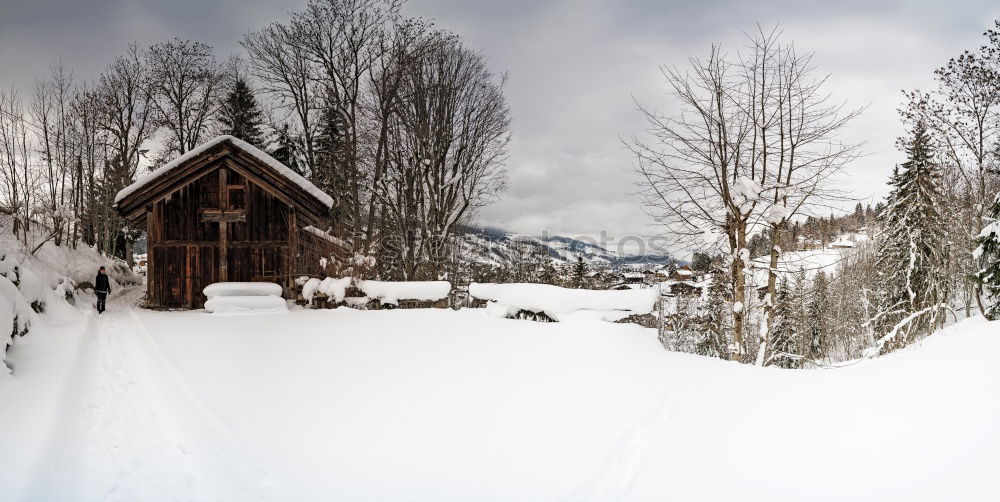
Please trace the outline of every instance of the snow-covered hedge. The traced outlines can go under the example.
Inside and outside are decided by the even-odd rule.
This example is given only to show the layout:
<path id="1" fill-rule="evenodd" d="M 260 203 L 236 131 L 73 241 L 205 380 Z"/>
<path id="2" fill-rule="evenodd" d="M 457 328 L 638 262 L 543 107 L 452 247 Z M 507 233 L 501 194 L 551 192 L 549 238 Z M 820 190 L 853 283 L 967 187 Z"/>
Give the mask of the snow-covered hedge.
<path id="1" fill-rule="evenodd" d="M 411 281 L 401 282 L 362 280 L 357 280 L 357 286 L 367 297 L 378 300 L 383 304 L 397 304 L 402 300 L 435 301 L 447 298 L 451 290 L 451 284 L 447 281 Z"/>
<path id="2" fill-rule="evenodd" d="M 638 289 L 615 291 L 603 290 L 570 289 L 544 284 L 510 284 L 474 283 L 469 286 L 469 295 L 476 299 L 493 302 L 487 311 L 496 316 L 509 317 L 521 311 L 544 313 L 554 319 L 566 314 L 581 310 L 602 311 L 625 311 L 641 314 L 652 312 L 658 296 L 657 289 Z"/>
<path id="3" fill-rule="evenodd" d="M 351 287 L 352 277 L 336 278 L 327 277 L 321 280 L 317 278 L 313 278 L 307 279 L 303 286 L 302 295 L 307 302 L 311 302 L 317 293 L 326 295 L 328 302 L 338 303 L 345 300 L 347 288 Z"/>

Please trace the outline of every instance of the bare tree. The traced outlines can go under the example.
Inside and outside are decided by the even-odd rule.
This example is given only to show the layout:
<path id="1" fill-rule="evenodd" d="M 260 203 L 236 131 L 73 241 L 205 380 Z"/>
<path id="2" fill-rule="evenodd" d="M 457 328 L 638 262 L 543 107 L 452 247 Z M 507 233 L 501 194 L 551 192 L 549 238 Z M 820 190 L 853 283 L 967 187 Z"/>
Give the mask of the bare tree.
<path id="1" fill-rule="evenodd" d="M 241 43 L 247 51 L 251 73 L 261 82 L 261 91 L 272 98 L 278 110 L 282 111 L 286 117 L 291 118 L 292 130 L 297 137 L 297 149 L 303 157 L 304 173 L 309 176 L 316 167 L 315 139 L 318 125 L 316 115 L 320 107 L 321 90 L 317 83 L 316 70 L 303 47 L 295 42 L 291 29 L 280 23 L 273 23 L 261 31 L 246 35 Z M 281 130 L 280 126 L 276 123 L 274 129 Z"/>
<path id="2" fill-rule="evenodd" d="M 155 116 L 156 124 L 165 128 L 171 134 L 171 140 L 164 153 L 169 154 L 182 154 L 202 143 L 202 134 L 209 129 L 209 121 L 217 107 L 219 94 L 223 83 L 223 72 L 217 63 L 210 47 L 202 43 L 176 39 L 151 46 L 146 55 L 150 81 L 151 102 L 157 112 Z"/>
<path id="3" fill-rule="evenodd" d="M 361 186 L 368 173 L 360 154 L 365 125 L 365 102 L 368 91 L 368 78 L 385 54 L 388 46 L 385 41 L 398 16 L 399 2 L 394 0 L 312 0 L 304 12 L 293 14 L 290 29 L 293 36 L 290 41 L 303 49 L 317 69 L 316 74 L 322 93 L 317 165 L 313 167 L 312 179 L 322 189 L 333 195 L 337 205 L 335 212 L 344 234 L 354 238 L 355 248 L 361 245 L 365 191 Z"/>
<path id="4" fill-rule="evenodd" d="M 403 278 L 414 278 L 419 263 L 447 246 L 447 242 L 460 221 L 493 198 L 506 187 L 506 172 L 503 168 L 509 140 L 510 116 L 503 90 L 505 77 L 497 77 L 486 68 L 485 57 L 462 46 L 457 37 L 437 33 L 426 41 L 430 45 L 418 56 L 418 64 L 404 75 L 401 85 L 398 114 L 389 125 L 388 170 L 375 188 L 375 194 L 383 200 L 389 227 L 397 249 L 396 257 L 401 264 Z"/>
<path id="5" fill-rule="evenodd" d="M 388 36 L 381 41 L 384 46 L 381 50 L 383 56 L 369 75 L 367 110 L 366 114 L 369 118 L 369 126 L 362 133 L 365 137 L 360 141 L 364 148 L 363 157 L 370 159 L 370 186 L 379 187 L 390 168 L 392 124 L 396 121 L 402 107 L 397 106 L 404 80 L 419 63 L 421 56 L 434 44 L 428 43 L 430 28 L 428 24 L 420 20 L 405 19 L 398 22 Z M 361 251 L 366 255 L 371 248 L 377 229 L 380 225 L 379 218 L 385 212 L 384 199 L 376 196 L 369 196 L 367 214 L 363 222 L 365 232 Z"/>
<path id="6" fill-rule="evenodd" d="M 750 93 L 747 97 L 746 111 L 751 117 L 754 132 L 750 137 L 750 176 L 760 185 L 764 206 L 763 223 L 770 227 L 771 243 L 769 254 L 768 279 L 764 304 L 764 317 L 760 322 L 759 341 L 756 364 L 764 364 L 775 305 L 778 260 L 782 251 L 778 242 L 789 221 L 797 215 L 808 214 L 815 207 L 825 207 L 834 202 L 845 199 L 844 194 L 830 185 L 829 180 L 859 155 L 859 145 L 839 143 L 838 137 L 846 125 L 859 114 L 861 110 L 845 110 L 844 104 L 832 102 L 829 94 L 824 90 L 827 76 L 817 76 L 811 53 L 799 54 L 792 45 L 782 45 L 777 28 L 765 33 L 758 25 L 758 31 L 750 40 L 749 55 L 741 61 L 744 77 L 750 80 Z"/>
<path id="7" fill-rule="evenodd" d="M 126 53 L 116 58 L 101 75 L 95 96 L 98 113 L 95 117 L 98 128 L 107 135 L 105 146 L 108 152 L 102 155 L 105 162 L 100 192 L 104 198 L 100 203 L 104 210 L 100 216 L 102 235 L 99 240 L 100 248 L 105 251 L 112 250 L 117 246 L 119 239 L 123 240 L 125 258 L 131 265 L 133 232 L 121 232 L 126 225 L 113 210 L 115 193 L 134 181 L 139 164 L 146 151 L 143 145 L 153 132 L 153 98 L 150 88 L 150 75 L 144 64 L 144 52 L 135 44 L 131 44 Z"/>
<path id="8" fill-rule="evenodd" d="M 661 68 L 668 86 L 680 107 L 680 113 L 665 115 L 638 105 L 648 124 L 646 139 L 634 138 L 626 144 L 637 158 L 647 210 L 674 235 L 693 244 L 701 237 L 701 246 L 718 247 L 726 254 L 732 297 L 731 345 L 728 350 L 733 359 L 748 360 L 744 338 L 748 335 L 747 316 L 750 267 L 749 234 L 770 227 L 774 237 L 792 217 L 841 196 L 828 185 L 831 177 L 858 154 L 858 146 L 837 143 L 837 134 L 856 113 L 831 102 L 822 89 L 826 78 L 815 78 L 810 55 L 798 55 L 792 46 L 780 44 L 779 33 L 759 31 L 750 37 L 748 50 L 733 63 L 723 56 L 720 48 L 714 45 L 707 60 L 691 59 L 688 72 L 674 67 Z M 764 305 L 768 315 L 773 308 L 776 263 L 781 249 L 773 244 L 770 254 L 771 266 Z M 765 316 L 756 335 L 760 343 L 754 361 L 763 364 L 770 322 Z"/>

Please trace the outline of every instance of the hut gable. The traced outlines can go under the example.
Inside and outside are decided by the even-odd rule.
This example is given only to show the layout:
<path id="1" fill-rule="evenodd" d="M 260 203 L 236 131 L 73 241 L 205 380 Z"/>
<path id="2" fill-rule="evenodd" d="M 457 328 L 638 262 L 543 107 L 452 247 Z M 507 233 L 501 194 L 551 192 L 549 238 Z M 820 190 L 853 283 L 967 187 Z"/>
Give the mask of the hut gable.
<path id="1" fill-rule="evenodd" d="M 332 198 L 303 177 L 261 150 L 233 136 L 225 135 L 217 137 L 182 155 L 165 165 L 138 178 L 136 182 L 123 189 L 116 195 L 115 204 L 119 212 L 132 222 L 145 205 L 158 196 L 166 196 L 174 192 L 176 188 L 187 184 L 225 164 L 244 175 L 254 179 L 257 184 L 270 189 L 275 195 L 286 199 L 286 203 L 293 204 L 312 213 L 319 219 L 323 219 L 333 204 Z M 295 197 L 282 197 L 291 191 Z"/>
<path id="2" fill-rule="evenodd" d="M 329 225 L 329 212 L 332 199 L 298 174 L 253 146 L 230 136 L 221 136 L 183 155 L 166 165 L 142 177 L 116 195 L 116 208 L 130 223 L 146 230 L 149 251 L 147 267 L 147 302 L 150 306 L 166 308 L 198 308 L 204 304 L 203 288 L 211 283 L 226 281 L 266 281 L 281 284 L 289 297 L 297 275 L 321 272 L 320 258 L 346 255 L 346 245 L 341 241 L 316 239 L 305 228 Z"/>

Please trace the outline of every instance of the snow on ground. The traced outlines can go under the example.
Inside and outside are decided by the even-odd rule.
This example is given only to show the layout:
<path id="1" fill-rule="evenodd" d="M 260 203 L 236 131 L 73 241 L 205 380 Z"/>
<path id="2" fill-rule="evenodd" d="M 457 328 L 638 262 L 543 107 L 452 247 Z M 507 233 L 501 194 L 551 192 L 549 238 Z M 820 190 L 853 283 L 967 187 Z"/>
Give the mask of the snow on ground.
<path id="1" fill-rule="evenodd" d="M 534 312 L 544 312 L 552 317 L 583 310 L 594 311 L 629 311 L 633 313 L 645 314 L 653 311 L 659 292 L 653 288 L 613 291 L 564 288 L 546 284 L 522 283 L 499 284 L 491 283 L 472 283 L 469 287 L 469 294 L 475 299 L 494 301 L 501 318 L 522 310 Z"/>
<path id="2" fill-rule="evenodd" d="M 114 294 L 107 315 L 73 312 L 43 318 L 43 330 L 16 343 L 9 357 L 15 373 L 0 383 L 0 497 L 5 500 L 601 500 L 994 500 L 994 476 L 1000 466 L 1000 402 L 995 395 L 1000 381 L 1000 325 L 973 318 L 900 353 L 838 369 L 805 371 L 765 369 L 661 350 L 653 330 L 589 320 L 544 324 L 488 317 L 483 309 L 362 311 L 348 310 L 299 310 L 275 315 L 216 317 L 203 312 L 159 312 L 132 310 L 139 293 L 130 289 Z"/>

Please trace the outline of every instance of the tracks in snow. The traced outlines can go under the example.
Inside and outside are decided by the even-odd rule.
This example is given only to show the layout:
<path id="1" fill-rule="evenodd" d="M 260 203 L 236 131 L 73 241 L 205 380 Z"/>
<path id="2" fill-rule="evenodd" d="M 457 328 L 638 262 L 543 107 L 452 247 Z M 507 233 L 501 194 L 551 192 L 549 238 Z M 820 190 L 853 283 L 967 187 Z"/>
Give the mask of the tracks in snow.
<path id="1" fill-rule="evenodd" d="M 50 437 L 49 450 L 39 468 L 31 500 L 247 500 L 274 498 L 266 478 L 251 469 L 240 467 L 239 457 L 232 452 L 233 440 L 229 438 L 224 427 L 193 398 L 191 393 L 167 362 L 133 310 L 142 291 L 126 290 L 110 302 L 108 313 L 98 316 L 95 312 L 87 318 L 76 363 L 63 386 L 63 408 Z"/>
<path id="2" fill-rule="evenodd" d="M 690 376 L 682 383 L 664 392 L 657 404 L 646 417 L 634 423 L 617 443 L 599 473 L 563 500 L 569 502 L 612 501 L 623 500 L 632 489 L 641 468 L 646 448 L 655 432 L 668 424 L 678 411 L 681 402 L 697 388 L 696 383 L 702 374 Z"/>

